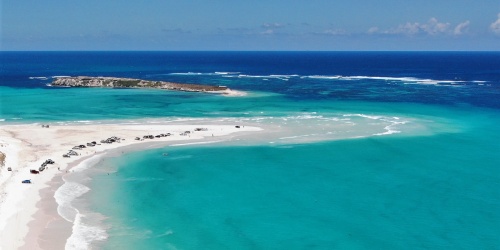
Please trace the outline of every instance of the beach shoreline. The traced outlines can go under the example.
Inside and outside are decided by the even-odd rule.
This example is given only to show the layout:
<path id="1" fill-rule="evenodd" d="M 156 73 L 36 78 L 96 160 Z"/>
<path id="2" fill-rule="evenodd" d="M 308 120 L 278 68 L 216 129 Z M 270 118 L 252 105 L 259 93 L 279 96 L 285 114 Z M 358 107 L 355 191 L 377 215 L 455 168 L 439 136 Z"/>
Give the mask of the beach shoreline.
<path id="1" fill-rule="evenodd" d="M 182 124 L 178 125 L 166 124 L 121 124 L 59 125 L 47 127 L 36 124 L 24 124 L 20 125 L 5 125 L 0 127 L 1 151 L 6 155 L 4 167 L 1 168 L 0 191 L 0 234 L 2 238 L 0 249 L 59 249 L 65 246 L 68 234 L 71 235 L 71 223 L 62 217 L 56 209 L 59 205 L 54 197 L 56 191 L 64 183 L 63 176 L 83 162 L 95 155 L 104 155 L 116 150 L 127 151 L 133 151 L 165 146 L 175 143 L 208 143 L 218 141 L 222 138 L 230 139 L 229 135 L 260 131 L 261 128 L 249 126 L 229 125 L 190 125 Z M 53 160 L 55 164 L 45 164 L 46 168 L 38 174 L 31 174 L 30 169 L 36 170 L 49 159 Z M 77 152 L 78 156 L 62 157 L 70 150 Z M 32 184 L 24 184 L 20 181 L 31 179 Z M 108 143 L 102 142 L 116 137 L 114 142 Z M 80 145 L 86 146 L 79 149 L 72 149 Z M 6 167 L 11 167 L 13 171 L 8 171 Z"/>
<path id="2" fill-rule="evenodd" d="M 57 175 L 48 183 L 48 187 L 40 190 L 40 200 L 37 204 L 37 211 L 32 215 L 33 220 L 28 223 L 29 230 L 26 235 L 24 241 L 24 245 L 18 249 L 23 249 L 27 250 L 32 249 L 64 249 L 67 238 L 71 237 L 72 229 L 72 224 L 69 222 L 64 220 L 57 212 L 58 205 L 54 197 L 55 193 L 60 186 L 65 183 L 62 179 L 62 175 Z"/>

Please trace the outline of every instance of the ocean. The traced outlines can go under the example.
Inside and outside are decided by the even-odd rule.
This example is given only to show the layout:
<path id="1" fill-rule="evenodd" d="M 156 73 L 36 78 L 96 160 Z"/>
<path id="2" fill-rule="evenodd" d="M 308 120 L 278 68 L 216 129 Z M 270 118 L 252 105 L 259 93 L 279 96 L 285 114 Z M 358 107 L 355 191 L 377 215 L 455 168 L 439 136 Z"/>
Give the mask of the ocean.
<path id="1" fill-rule="evenodd" d="M 500 52 L 0 52 L 0 124 L 37 123 L 68 124 L 123 123 L 156 123 L 190 124 L 218 123 L 262 126 L 265 132 L 234 137 L 222 142 L 207 144 L 170 145 L 162 148 L 111 154 L 88 160 L 65 178 L 65 183 L 56 193 L 60 215 L 75 225 L 68 243 L 76 249 L 91 247 L 102 249 L 500 249 L 500 125 Z M 228 97 L 209 94 L 140 89 L 62 88 L 50 87 L 53 76 L 78 76 L 76 75 L 127 77 L 154 80 L 222 85 L 249 93 L 242 97 Z M 67 206 L 77 209 L 78 213 L 67 213 Z"/>

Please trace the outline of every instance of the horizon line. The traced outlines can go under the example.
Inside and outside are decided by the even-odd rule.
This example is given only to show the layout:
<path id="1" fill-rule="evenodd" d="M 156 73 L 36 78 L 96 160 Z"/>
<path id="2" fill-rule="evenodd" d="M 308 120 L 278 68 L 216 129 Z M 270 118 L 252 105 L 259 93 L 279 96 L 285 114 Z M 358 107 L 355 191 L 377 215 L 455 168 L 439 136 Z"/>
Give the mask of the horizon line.
<path id="1" fill-rule="evenodd" d="M 498 53 L 500 51 L 496 50 L 0 50 L 0 52 L 418 52 L 468 52 L 494 52 Z"/>

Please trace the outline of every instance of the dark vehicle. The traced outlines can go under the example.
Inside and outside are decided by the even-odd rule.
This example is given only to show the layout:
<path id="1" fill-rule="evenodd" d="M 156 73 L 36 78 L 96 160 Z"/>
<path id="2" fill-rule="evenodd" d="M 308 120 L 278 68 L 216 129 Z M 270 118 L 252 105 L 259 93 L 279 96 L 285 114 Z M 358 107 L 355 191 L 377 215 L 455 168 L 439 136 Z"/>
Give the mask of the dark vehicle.
<path id="1" fill-rule="evenodd" d="M 39 171 L 32 169 L 30 171 L 31 174 L 39 174 Z"/>
<path id="2" fill-rule="evenodd" d="M 56 162 L 52 161 L 54 160 L 48 159 L 43 163 L 48 164 L 53 164 Z"/>
<path id="3" fill-rule="evenodd" d="M 30 184 L 31 182 L 31 180 L 23 180 L 22 183 L 25 183 Z"/>

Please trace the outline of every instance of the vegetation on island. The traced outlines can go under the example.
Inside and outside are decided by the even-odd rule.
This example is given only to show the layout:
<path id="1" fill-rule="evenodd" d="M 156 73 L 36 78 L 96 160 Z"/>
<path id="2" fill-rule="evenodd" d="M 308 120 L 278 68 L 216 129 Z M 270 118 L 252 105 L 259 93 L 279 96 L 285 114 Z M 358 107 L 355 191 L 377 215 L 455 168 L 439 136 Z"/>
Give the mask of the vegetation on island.
<path id="1" fill-rule="evenodd" d="M 196 92 L 220 92 L 228 90 L 228 88 L 224 86 L 217 86 L 197 84 L 177 83 L 161 81 L 151 81 L 138 79 L 126 78 L 104 77 L 96 77 L 78 76 L 76 77 L 59 77 L 54 79 L 51 86 L 78 87 L 100 87 L 123 88 L 151 88 L 172 90 Z"/>

